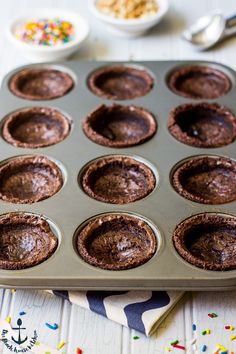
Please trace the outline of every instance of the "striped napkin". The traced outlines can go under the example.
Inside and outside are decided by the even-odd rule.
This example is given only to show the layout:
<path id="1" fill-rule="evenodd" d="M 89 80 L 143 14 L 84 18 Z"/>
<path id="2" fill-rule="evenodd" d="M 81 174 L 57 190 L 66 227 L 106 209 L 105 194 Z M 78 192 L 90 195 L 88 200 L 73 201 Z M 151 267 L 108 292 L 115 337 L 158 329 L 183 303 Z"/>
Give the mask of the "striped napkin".
<path id="1" fill-rule="evenodd" d="M 141 332 L 148 336 L 152 335 L 163 320 L 184 294 L 184 292 L 176 291 L 70 291 L 53 291 L 54 294 L 70 301 L 70 302 L 102 315 L 109 319 L 125 326 Z"/>

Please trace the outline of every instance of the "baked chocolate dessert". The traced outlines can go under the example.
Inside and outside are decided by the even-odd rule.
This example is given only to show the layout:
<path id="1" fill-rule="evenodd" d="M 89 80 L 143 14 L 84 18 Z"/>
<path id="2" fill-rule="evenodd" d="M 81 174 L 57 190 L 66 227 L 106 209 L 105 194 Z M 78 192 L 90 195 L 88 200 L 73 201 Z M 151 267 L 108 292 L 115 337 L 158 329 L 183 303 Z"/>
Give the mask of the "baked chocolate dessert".
<path id="1" fill-rule="evenodd" d="M 155 186 L 155 179 L 154 175 L 149 167 L 139 161 L 129 157 L 123 156 L 113 156 L 97 159 L 90 164 L 82 175 L 81 184 L 85 192 L 91 197 L 95 199 L 106 203 L 121 204 L 130 203 L 143 198 L 152 192 Z"/>
<path id="2" fill-rule="evenodd" d="M 55 251 L 58 245 L 58 240 L 51 230 L 47 221 L 41 217 L 36 215 L 19 212 L 15 213 L 10 213 L 0 216 L 0 269 L 17 270 L 32 267 L 41 263 L 50 257 Z"/>
<path id="3" fill-rule="evenodd" d="M 64 96 L 66 94 L 73 88 L 74 82 L 70 75 L 67 73 L 59 70 L 47 68 L 41 67 L 43 68 L 32 68 L 24 69 L 18 72 L 10 79 L 9 88 L 13 94 L 24 99 L 33 100 L 49 100 Z"/>
<path id="4" fill-rule="evenodd" d="M 157 246 L 157 240 L 155 234 L 145 221 L 137 217 L 126 214 L 112 213 L 98 216 L 87 224 L 77 235 L 77 247 L 79 254 L 87 263 L 100 268 L 110 270 L 121 270 L 133 268 L 141 265 L 149 260 L 155 253 Z"/>
<path id="5" fill-rule="evenodd" d="M 172 176 L 172 182 L 173 186 L 180 195 L 192 201 L 205 204 L 221 204 L 230 202 L 236 200 L 236 163 L 235 161 L 225 157 L 215 156 L 202 156 L 198 157 L 192 158 L 184 162 L 178 167 L 177 167 Z"/>
<path id="6" fill-rule="evenodd" d="M 180 223 L 176 228 L 173 235 L 173 243 L 178 253 L 189 263 L 193 264 L 194 266 L 209 270 L 222 271 L 236 269 L 236 219 L 235 217 L 222 214 L 208 213 L 201 213 L 187 219 Z"/>
<path id="7" fill-rule="evenodd" d="M 83 123 L 83 129 L 88 138 L 94 142 L 101 145 L 118 148 L 127 147 L 141 144 L 148 140 L 156 133 L 157 125 L 155 118 L 150 112 L 140 107 L 115 105 L 109 106 L 102 105 L 87 116 Z"/>
<path id="8" fill-rule="evenodd" d="M 60 190 L 63 184 L 63 179 L 62 174 L 59 168 L 55 163 L 44 156 L 34 155 L 30 156 L 21 156 L 8 160 L 0 166 L 0 199 L 13 203 L 34 203 L 48 198 L 52 196 Z"/>
<path id="9" fill-rule="evenodd" d="M 56 144 L 65 139 L 69 133 L 70 129 L 70 121 L 61 113 L 58 110 L 47 107 L 29 107 L 31 108 L 22 109 L 7 116 L 3 124 L 2 133 L 3 138 L 9 143 L 17 147 L 34 148 L 44 147 Z"/>
<path id="10" fill-rule="evenodd" d="M 236 117 L 226 107 L 216 104 L 200 103 L 198 104 L 186 104 L 178 106 L 171 111 L 169 115 L 168 128 L 170 133 L 179 141 L 188 145 L 203 148 L 213 148 L 227 145 L 233 142 L 236 137 Z"/>
<path id="11" fill-rule="evenodd" d="M 174 71 L 170 76 L 168 80 L 168 84 L 171 90 L 177 94 L 188 98 L 197 99 L 214 99 L 226 94 L 230 90 L 232 85 L 230 80 L 226 74 L 219 70 L 215 69 L 211 67 L 201 66 L 184 66 Z"/>
<path id="12" fill-rule="evenodd" d="M 95 71 L 89 76 L 88 81 L 88 86 L 91 91 L 98 96 L 114 100 L 122 100 L 133 99 L 142 96 L 146 95 L 152 88 L 154 84 L 154 79 L 147 71 L 143 69 L 139 69 L 138 67 L 121 65 L 115 65 L 111 66 L 103 67 Z"/>

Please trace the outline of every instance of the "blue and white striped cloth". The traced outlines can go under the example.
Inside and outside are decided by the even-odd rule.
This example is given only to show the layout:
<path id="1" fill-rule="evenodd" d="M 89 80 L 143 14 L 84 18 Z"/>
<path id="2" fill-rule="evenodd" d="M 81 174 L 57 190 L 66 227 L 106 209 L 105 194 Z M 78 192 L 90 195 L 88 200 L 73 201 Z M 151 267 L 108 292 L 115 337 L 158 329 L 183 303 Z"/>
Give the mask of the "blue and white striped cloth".
<path id="1" fill-rule="evenodd" d="M 74 291 L 70 292 L 64 291 L 53 291 L 53 293 L 66 299 L 73 303 L 102 315 L 111 320 L 123 325 L 141 332 L 149 336 L 154 332 L 173 307 L 179 300 L 183 296 L 184 292 L 176 291 L 94 291 Z"/>

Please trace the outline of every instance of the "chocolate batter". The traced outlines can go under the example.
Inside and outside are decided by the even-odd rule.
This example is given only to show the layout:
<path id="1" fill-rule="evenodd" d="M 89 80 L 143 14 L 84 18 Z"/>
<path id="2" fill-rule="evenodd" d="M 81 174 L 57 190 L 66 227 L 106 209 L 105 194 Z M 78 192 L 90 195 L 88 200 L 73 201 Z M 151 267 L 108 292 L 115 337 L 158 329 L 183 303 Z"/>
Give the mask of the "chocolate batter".
<path id="1" fill-rule="evenodd" d="M 0 166 L 0 199 L 13 203 L 33 203 L 50 197 L 59 191 L 63 184 L 63 179 L 62 174 L 58 166 L 54 162 L 43 156 L 37 155 L 33 156 L 22 156 L 10 159 Z"/>
<path id="2" fill-rule="evenodd" d="M 13 94 L 24 99 L 33 100 L 50 100 L 55 98 L 64 96 L 66 94 L 72 89 L 74 85 L 74 81 L 68 73 L 54 69 L 47 68 L 41 67 L 43 68 L 34 68 L 24 69 L 15 74 L 10 80 L 9 87 Z"/>
<path id="3" fill-rule="evenodd" d="M 47 221 L 41 217 L 31 214 L 22 213 L 10 213 L 0 216 L 0 269 L 17 270 L 32 267 L 48 259 L 55 251 L 58 245 L 57 237 L 53 234 Z"/>
<path id="4" fill-rule="evenodd" d="M 157 129 L 157 124 L 153 115 L 148 111 L 140 107 L 115 105 L 109 106 L 102 105 L 87 116 L 83 123 L 83 129 L 88 138 L 101 145 L 118 148 L 138 145 L 150 139 L 155 133 Z"/>
<path id="5" fill-rule="evenodd" d="M 121 156 L 112 156 L 96 160 L 90 164 L 83 174 L 81 183 L 84 190 L 87 194 L 93 198 L 107 203 L 120 204 L 130 203 L 143 198 L 152 192 L 155 186 L 155 178 L 151 170 L 144 164 L 132 158 Z"/>
<path id="6" fill-rule="evenodd" d="M 232 85 L 230 79 L 224 73 L 219 70 L 210 67 L 200 66 L 185 66 L 174 71 L 169 77 L 168 84 L 171 90 L 177 94 L 186 97 L 196 99 L 214 99 L 226 94 L 230 90 Z"/>
<path id="7" fill-rule="evenodd" d="M 130 66 L 118 65 L 114 65 L 101 68 L 95 71 L 89 76 L 88 81 L 88 86 L 92 92 L 98 96 L 103 97 L 114 100 L 121 100 L 134 99 L 134 98 L 146 95 L 152 88 L 154 84 L 154 81 L 151 75 L 145 70 Z"/>
<path id="8" fill-rule="evenodd" d="M 105 214 L 97 217 L 86 225 L 77 235 L 77 246 L 80 256 L 88 263 L 97 267 L 109 270 L 121 270 L 133 268 L 141 265 L 149 260 L 155 253 L 157 246 L 157 239 L 151 228 L 142 220 L 137 217 L 125 214 L 113 213 L 115 214 Z"/>
<path id="9" fill-rule="evenodd" d="M 210 204 L 222 204 L 236 200 L 236 162 L 228 158 L 208 156 L 206 157 L 198 157 L 188 160 L 179 166 L 175 171 L 172 177 L 172 183 L 177 192 L 185 198 L 199 203 Z"/>
<path id="10" fill-rule="evenodd" d="M 210 270 L 222 271 L 225 270 L 236 269 L 236 217 L 211 213 L 203 213 L 191 217 L 185 220 L 176 227 L 173 236 L 173 240 L 175 247 L 180 255 L 188 262 L 198 267 Z"/>
<path id="11" fill-rule="evenodd" d="M 178 106 L 171 111 L 169 115 L 168 127 L 169 131 L 176 139 L 185 144 L 203 148 L 213 148 L 227 145 L 233 142 L 236 137 L 236 119 L 232 112 L 229 111 L 226 107 L 215 104 L 201 103 L 199 104 L 186 104 Z"/>
<path id="12" fill-rule="evenodd" d="M 2 130 L 3 138 L 9 143 L 17 147 L 34 148 L 44 147 L 58 143 L 66 138 L 70 130 L 70 121 L 61 113 L 58 110 L 47 107 L 32 107 L 30 108 L 22 109 L 9 115 L 4 122 Z"/>

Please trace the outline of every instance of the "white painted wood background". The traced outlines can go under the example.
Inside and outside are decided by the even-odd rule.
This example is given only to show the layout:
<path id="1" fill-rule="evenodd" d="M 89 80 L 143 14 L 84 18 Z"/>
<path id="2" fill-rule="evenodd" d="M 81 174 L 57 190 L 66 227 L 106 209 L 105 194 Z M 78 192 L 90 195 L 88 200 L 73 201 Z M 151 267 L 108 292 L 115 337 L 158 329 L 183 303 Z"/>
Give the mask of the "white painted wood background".
<path id="1" fill-rule="evenodd" d="M 193 322 L 197 324 L 199 330 L 194 334 L 197 338 L 198 349 L 188 351 L 188 353 L 200 353 L 203 342 L 208 346 L 207 353 L 213 353 L 217 342 L 236 352 L 236 341 L 232 342 L 228 340 L 230 333 L 224 330 L 224 324 L 232 324 L 236 326 L 236 292 L 206 293 L 189 293 L 176 307 L 162 324 L 154 337 L 148 338 L 88 311 L 72 305 L 65 301 L 40 291 L 24 291 L 18 290 L 15 294 L 8 290 L 0 290 L 1 318 L 4 318 L 11 314 L 13 321 L 17 318 L 18 312 L 23 309 L 27 314 L 23 318 L 29 334 L 36 328 L 41 341 L 55 348 L 61 339 L 67 343 L 65 351 L 69 354 L 74 354 L 77 346 L 81 347 L 85 354 L 151 354 L 164 353 L 164 347 L 177 338 L 184 342 L 192 339 L 193 335 L 191 327 Z M 93 59 L 100 60 L 196 59 L 215 60 L 236 68 L 236 37 L 230 39 L 208 52 L 204 53 L 196 53 L 188 47 L 179 38 L 181 31 L 197 17 L 217 8 L 222 8 L 226 15 L 236 13 L 236 0 L 170 0 L 171 8 L 165 20 L 145 37 L 133 40 L 126 40 L 112 37 L 101 24 L 91 17 L 87 9 L 87 1 L 77 0 L 1 0 L 0 5 L 0 78 L 13 68 L 22 64 L 28 63 L 6 40 L 4 36 L 4 28 L 8 20 L 30 8 L 41 7 L 57 7 L 70 8 L 79 13 L 83 14 L 91 23 L 91 35 L 86 45 L 74 58 L 81 60 Z M 46 321 L 60 324 L 59 330 L 51 331 L 45 325 Z M 208 336 L 202 336 L 201 331 L 206 328 L 211 328 L 212 334 Z M 217 312 L 219 317 L 213 320 L 207 317 L 208 312 Z M 0 345 L 1 353 L 5 354 L 10 352 Z M 141 338 L 135 341 L 131 338 L 136 334 Z M 178 348 L 172 352 L 178 352 Z"/>

